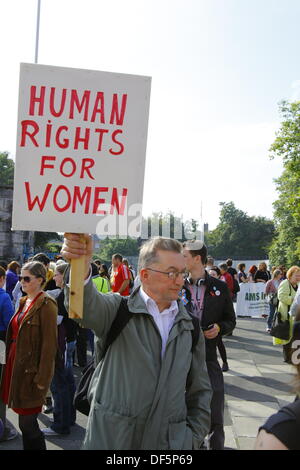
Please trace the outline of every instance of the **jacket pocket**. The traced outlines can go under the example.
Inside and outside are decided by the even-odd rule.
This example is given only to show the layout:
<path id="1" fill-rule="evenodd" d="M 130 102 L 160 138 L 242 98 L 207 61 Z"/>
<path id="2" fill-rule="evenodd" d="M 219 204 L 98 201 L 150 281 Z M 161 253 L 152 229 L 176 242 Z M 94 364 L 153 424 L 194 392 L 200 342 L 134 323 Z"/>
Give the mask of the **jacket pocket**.
<path id="1" fill-rule="evenodd" d="M 193 437 L 191 429 L 187 425 L 186 420 L 176 423 L 169 423 L 168 435 L 169 437 L 169 448 L 172 450 L 191 450 L 193 447 Z"/>
<path id="2" fill-rule="evenodd" d="M 110 410 L 106 408 L 100 403 L 95 403 L 93 409 L 92 419 L 90 424 L 91 428 L 91 432 L 88 447 L 92 449 L 121 450 L 132 450 L 134 436 L 136 424 L 136 416 L 131 416 Z"/>

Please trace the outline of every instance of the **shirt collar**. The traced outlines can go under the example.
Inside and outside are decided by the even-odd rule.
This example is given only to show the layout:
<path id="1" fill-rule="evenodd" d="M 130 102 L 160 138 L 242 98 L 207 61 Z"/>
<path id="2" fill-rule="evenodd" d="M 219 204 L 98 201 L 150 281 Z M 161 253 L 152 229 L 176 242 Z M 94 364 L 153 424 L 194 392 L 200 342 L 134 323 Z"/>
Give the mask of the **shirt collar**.
<path id="1" fill-rule="evenodd" d="M 149 304 L 155 305 L 155 306 L 159 312 L 159 310 L 158 307 L 155 301 L 150 297 L 149 297 L 143 289 L 143 288 L 141 285 L 139 292 L 141 296 L 147 307 L 148 307 Z M 179 310 L 177 301 L 175 300 L 171 302 L 170 307 L 166 309 L 162 312 L 160 312 L 161 314 L 164 313 L 170 313 L 177 314 Z"/>

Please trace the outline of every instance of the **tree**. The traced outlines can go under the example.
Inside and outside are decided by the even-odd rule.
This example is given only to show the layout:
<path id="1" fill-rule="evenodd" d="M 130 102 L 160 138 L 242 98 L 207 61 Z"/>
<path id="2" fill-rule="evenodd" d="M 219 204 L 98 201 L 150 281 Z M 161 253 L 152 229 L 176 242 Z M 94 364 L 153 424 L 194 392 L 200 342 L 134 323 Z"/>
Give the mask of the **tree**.
<path id="1" fill-rule="evenodd" d="M 55 232 L 43 232 L 35 231 L 34 234 L 34 251 L 37 252 L 50 251 L 48 252 L 55 251 L 60 251 L 60 245 L 56 245 L 54 241 L 62 241 L 62 236 Z M 56 247 L 56 249 L 53 248 Z M 52 242 L 54 243 L 49 243 Z"/>
<path id="2" fill-rule="evenodd" d="M 137 240 L 129 237 L 125 239 L 118 238 L 112 239 L 108 238 L 101 240 L 100 244 L 100 248 L 97 255 L 101 258 L 99 259 L 106 261 L 110 261 L 113 254 L 118 253 L 125 257 L 128 256 L 138 256 L 138 245 Z"/>
<path id="3" fill-rule="evenodd" d="M 14 161 L 10 158 L 9 157 L 9 153 L 7 152 L 0 152 L 0 185 L 9 186 L 13 186 L 14 180 Z"/>
<path id="4" fill-rule="evenodd" d="M 152 213 L 147 219 L 143 218 L 142 222 L 143 228 L 141 238 L 135 239 L 129 237 L 125 239 L 118 238 L 107 238 L 100 241 L 100 249 L 96 256 L 105 261 L 110 261 L 112 254 L 119 253 L 126 257 L 127 256 L 138 256 L 140 247 L 144 241 L 144 240 L 154 236 L 163 236 L 173 238 L 175 238 L 180 241 L 184 241 L 195 237 L 197 232 L 198 224 L 194 219 L 184 221 L 169 210 L 167 213 Z"/>
<path id="5" fill-rule="evenodd" d="M 10 158 L 8 152 L 0 152 L 0 185 L 9 186 L 13 186 L 14 182 L 14 161 Z M 56 247 L 47 246 L 50 241 L 56 240 L 61 241 L 61 237 L 55 232 L 40 232 L 36 231 L 34 234 L 34 251 L 53 251 Z M 59 252 L 59 245 L 57 245 L 58 250 Z"/>
<path id="6" fill-rule="evenodd" d="M 276 236 L 271 246 L 270 253 L 270 259 L 272 263 L 277 265 L 284 264 L 288 266 L 295 264 L 299 264 L 300 254 L 300 101 L 290 103 L 286 101 L 282 101 L 279 105 L 282 120 L 280 129 L 276 134 L 276 138 L 270 148 L 270 158 L 280 157 L 283 161 L 284 170 L 281 176 L 275 180 L 276 187 L 279 197 L 274 203 L 274 216 L 276 231 Z"/>
<path id="7" fill-rule="evenodd" d="M 169 211 L 165 214 L 161 212 L 158 213 L 154 212 L 146 219 L 143 218 L 143 225 L 145 229 L 143 235 L 147 237 L 159 236 L 163 236 L 177 239 L 179 241 L 183 242 L 189 239 L 196 238 L 197 235 L 198 225 L 197 221 L 193 219 L 189 220 L 183 221 L 181 217 L 176 216 L 172 211 Z"/>
<path id="8" fill-rule="evenodd" d="M 243 259 L 248 258 L 258 258 L 263 259 L 268 257 L 268 250 L 273 238 L 275 229 L 273 222 L 263 217 L 248 216 L 245 212 L 236 208 L 233 202 L 220 202 L 221 209 L 220 214 L 220 220 L 216 229 L 208 233 L 205 240 L 209 250 L 210 255 L 222 259 L 230 257 Z"/>

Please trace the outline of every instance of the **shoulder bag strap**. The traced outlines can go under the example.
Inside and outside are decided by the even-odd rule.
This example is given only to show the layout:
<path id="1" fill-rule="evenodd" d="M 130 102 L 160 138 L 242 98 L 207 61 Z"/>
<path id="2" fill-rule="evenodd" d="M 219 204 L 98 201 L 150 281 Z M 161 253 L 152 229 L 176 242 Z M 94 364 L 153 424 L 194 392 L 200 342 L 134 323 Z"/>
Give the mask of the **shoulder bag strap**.
<path id="1" fill-rule="evenodd" d="M 123 297 L 122 299 L 115 318 L 107 335 L 105 344 L 102 352 L 101 359 L 103 359 L 110 345 L 115 341 L 122 331 L 126 325 L 132 317 L 132 315 L 129 310 L 127 305 L 128 299 Z"/>

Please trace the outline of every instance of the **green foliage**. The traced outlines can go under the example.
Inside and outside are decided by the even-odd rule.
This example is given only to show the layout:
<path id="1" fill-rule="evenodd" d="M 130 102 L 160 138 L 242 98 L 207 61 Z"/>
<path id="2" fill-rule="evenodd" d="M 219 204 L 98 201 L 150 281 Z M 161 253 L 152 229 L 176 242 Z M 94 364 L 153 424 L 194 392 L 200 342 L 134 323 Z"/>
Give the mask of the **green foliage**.
<path id="1" fill-rule="evenodd" d="M 7 152 L 0 152 L 0 185 L 11 186 L 13 186 L 14 180 L 14 161 L 10 158 L 9 157 L 9 153 Z"/>
<path id="2" fill-rule="evenodd" d="M 179 241 L 183 242 L 189 239 L 195 238 L 198 228 L 198 224 L 196 220 L 192 219 L 184 221 L 179 217 L 175 215 L 172 211 L 169 211 L 165 214 L 161 212 L 157 213 L 155 212 L 150 215 L 147 220 L 143 218 L 143 226 L 148 228 L 144 234 L 147 237 L 159 236 L 163 236 L 177 239 Z"/>
<path id="3" fill-rule="evenodd" d="M 96 256 L 105 261 L 110 261 L 113 254 L 118 253 L 125 257 L 128 256 L 138 256 L 138 241 L 129 237 L 125 239 L 118 238 L 114 239 L 107 238 L 100 241 L 100 247 L 99 251 Z"/>
<path id="4" fill-rule="evenodd" d="M 249 216 L 241 210 L 236 208 L 233 202 L 226 203 L 221 201 L 220 221 L 216 229 L 208 233 L 205 240 L 208 246 L 209 254 L 214 257 L 223 259 L 229 257 L 242 259 L 248 257 L 266 258 L 268 254 L 268 250 L 273 238 L 275 229 L 272 221 L 262 217 Z"/>
<path id="5" fill-rule="evenodd" d="M 143 218 L 143 227 L 144 225 L 143 236 L 146 238 L 156 236 L 164 236 L 178 239 L 180 241 L 185 241 L 187 238 L 192 239 L 196 233 L 198 226 L 197 222 L 193 219 L 184 222 L 172 212 L 170 211 L 165 214 L 161 212 L 157 213 L 153 213 L 146 219 Z M 102 260 L 109 262 L 114 253 L 119 253 L 125 257 L 128 256 L 138 256 L 140 247 L 144 239 L 133 239 L 129 237 L 125 239 L 119 238 L 107 238 L 100 241 L 100 251 L 94 254 L 95 258 L 98 257 Z"/>
<path id="6" fill-rule="evenodd" d="M 54 232 L 40 232 L 36 231 L 35 233 L 34 231 L 34 246 L 35 252 L 39 252 L 38 251 L 42 252 L 44 251 L 59 252 L 61 248 L 60 245 L 56 245 L 53 241 L 57 240 L 62 242 L 62 238 L 58 233 Z M 49 243 L 49 242 L 53 242 L 54 243 Z"/>
<path id="7" fill-rule="evenodd" d="M 275 182 L 279 197 L 274 203 L 274 217 L 276 228 L 276 237 L 273 242 L 270 251 L 270 260 L 274 265 L 285 264 L 288 266 L 295 264 L 299 264 L 300 254 L 300 101 L 291 103 L 283 100 L 280 104 L 280 112 L 283 119 L 280 129 L 276 134 L 276 138 L 270 149 L 270 158 L 280 157 L 283 160 L 284 170 L 282 174 Z"/>

